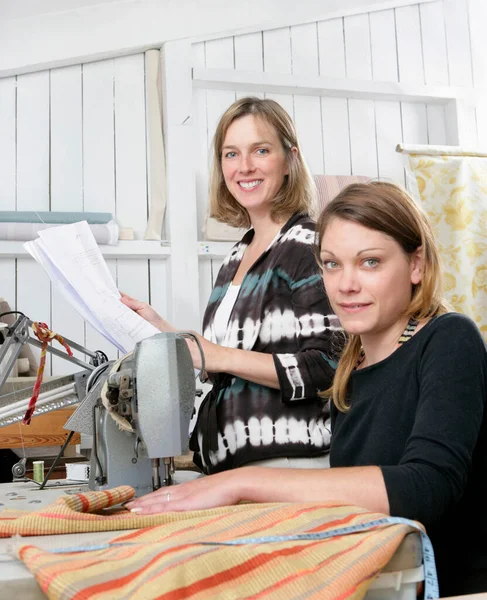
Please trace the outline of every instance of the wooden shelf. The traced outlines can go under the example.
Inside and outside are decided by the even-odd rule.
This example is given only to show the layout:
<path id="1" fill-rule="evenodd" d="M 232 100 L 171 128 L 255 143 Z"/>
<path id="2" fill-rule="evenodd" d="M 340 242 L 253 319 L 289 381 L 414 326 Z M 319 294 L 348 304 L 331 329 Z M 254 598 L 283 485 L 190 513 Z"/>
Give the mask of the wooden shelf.
<path id="1" fill-rule="evenodd" d="M 485 96 L 486 90 L 446 86 L 430 86 L 397 82 L 388 82 L 334 78 L 319 76 L 245 71 L 229 69 L 203 68 L 193 67 L 193 84 L 195 88 L 253 92 L 270 92 L 282 94 L 292 94 L 380 100 L 387 100 L 413 102 L 446 104 L 453 101 L 463 101 L 470 105 L 475 105 L 479 98 Z"/>
<path id="2" fill-rule="evenodd" d="M 139 240 L 130 240 L 128 241 L 119 241 L 116 246 L 104 245 L 99 246 L 104 257 L 111 258 L 136 259 L 165 259 L 170 256 L 171 250 L 167 242 Z M 25 258 L 30 256 L 23 246 L 24 242 L 16 241 L 0 241 L 0 258 Z"/>

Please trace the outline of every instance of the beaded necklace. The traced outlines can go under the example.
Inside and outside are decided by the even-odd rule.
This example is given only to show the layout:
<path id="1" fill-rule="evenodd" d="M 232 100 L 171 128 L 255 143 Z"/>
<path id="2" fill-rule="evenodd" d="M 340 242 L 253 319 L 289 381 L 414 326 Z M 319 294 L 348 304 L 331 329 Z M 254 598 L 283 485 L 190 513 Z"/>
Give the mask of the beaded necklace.
<path id="1" fill-rule="evenodd" d="M 418 321 L 414 318 L 410 318 L 407 324 L 405 329 L 399 338 L 397 346 L 399 347 L 404 343 L 410 340 L 414 333 L 418 325 Z M 365 359 L 365 355 L 363 347 L 361 347 L 359 356 L 356 364 L 353 370 L 355 370 L 362 364 Z"/>

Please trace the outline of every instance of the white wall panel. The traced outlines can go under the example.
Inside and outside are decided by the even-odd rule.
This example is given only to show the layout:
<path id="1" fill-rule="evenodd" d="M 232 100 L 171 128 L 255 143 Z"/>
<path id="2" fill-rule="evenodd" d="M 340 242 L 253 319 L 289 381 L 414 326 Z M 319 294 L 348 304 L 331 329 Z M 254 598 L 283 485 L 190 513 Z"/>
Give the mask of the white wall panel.
<path id="1" fill-rule="evenodd" d="M 448 85 L 449 80 L 446 42 L 444 22 L 443 5 L 442 0 L 435 2 L 420 5 L 420 15 L 423 49 L 423 53 L 425 76 L 425 83 L 428 85 Z"/>
<path id="2" fill-rule="evenodd" d="M 323 153 L 320 98 L 308 96 L 294 95 L 294 119 L 304 158 L 312 173 L 323 173 Z M 291 27 L 291 57 L 293 73 L 313 75 L 318 75 L 319 71 L 318 42 L 318 35 L 316 23 Z"/>
<path id="3" fill-rule="evenodd" d="M 389 101 L 376 101 L 374 104 L 375 118 L 378 176 L 382 179 L 402 184 L 404 183 L 404 170 L 402 157 L 395 151 L 396 145 L 402 141 L 402 129 L 400 103 Z M 399 73 L 397 56 L 396 17 L 394 9 L 370 13 L 371 46 L 372 50 L 372 69 L 374 81 L 398 81 Z"/>
<path id="4" fill-rule="evenodd" d="M 487 87 L 487 40 L 486 35 L 487 13 L 487 3 L 483 0 L 468 0 L 469 24 L 471 44 L 473 75 L 473 82 L 476 87 Z"/>
<path id="5" fill-rule="evenodd" d="M 234 37 L 235 68 L 239 70 L 262 71 L 263 69 L 263 43 L 262 39 L 263 35 L 261 32 L 246 34 Z"/>
<path id="6" fill-rule="evenodd" d="M 350 134 L 348 104 L 346 99 L 336 98 L 324 98 L 321 99 L 322 125 L 322 132 L 324 159 L 324 172 L 329 175 L 347 175 L 351 174 L 350 152 Z"/>
<path id="7" fill-rule="evenodd" d="M 344 26 L 342 18 L 319 22 L 318 25 L 319 66 L 321 75 L 330 77 L 341 78 L 345 77 L 346 73 L 345 58 L 345 46 L 343 28 Z"/>
<path id="8" fill-rule="evenodd" d="M 465 86 L 472 86 L 473 82 L 472 73 L 472 66 L 470 50 L 470 37 L 468 15 L 468 5 L 467 0 L 443 0 L 443 6 L 446 34 L 450 82 L 450 85 Z"/>
<path id="9" fill-rule="evenodd" d="M 263 32 L 264 71 L 274 73 L 292 73 L 291 43 L 291 33 L 289 28 L 283 28 Z M 281 104 L 291 117 L 294 119 L 294 97 L 286 94 L 270 93 L 266 93 L 264 97 L 272 99 Z"/>
<path id="10" fill-rule="evenodd" d="M 234 51 L 234 39 L 231 37 L 224 38 L 213 40 L 206 42 L 206 66 L 212 68 L 235 68 Z"/>
<path id="11" fill-rule="evenodd" d="M 252 71 L 263 71 L 263 57 L 262 34 L 261 32 L 241 35 L 234 37 L 235 68 L 239 70 Z M 264 94 L 253 91 L 239 91 L 236 95 L 237 98 L 251 96 L 264 97 Z"/>
<path id="12" fill-rule="evenodd" d="M 378 174 L 380 178 L 399 184 L 404 184 L 404 172 L 403 159 L 401 155 L 395 151 L 396 145 L 402 141 L 402 132 L 400 104 L 398 102 L 378 101 L 375 104 L 375 114 L 377 141 Z"/>
<path id="13" fill-rule="evenodd" d="M 113 96 L 114 84 L 113 60 L 107 60 L 83 66 L 83 144 L 84 210 L 89 211 L 105 211 L 115 213 L 115 186 L 114 125 L 114 100 Z"/>
<path id="14" fill-rule="evenodd" d="M 445 115 L 445 109 L 443 105 L 431 104 L 426 106 L 427 112 L 428 142 L 429 144 L 436 145 L 446 145 L 447 143 Z"/>
<path id="15" fill-rule="evenodd" d="M 16 259 L 10 258 L 0 258 L 0 297 L 8 302 L 11 309 L 16 310 Z"/>
<path id="16" fill-rule="evenodd" d="M 49 72 L 34 73 L 17 77 L 17 180 L 17 210 L 49 210 Z"/>
<path id="17" fill-rule="evenodd" d="M 206 42 L 206 66 L 209 68 L 222 68 L 229 69 L 234 68 L 234 45 L 233 38 L 225 38 Z M 212 90 L 207 92 L 207 112 L 208 134 L 208 143 L 211 142 L 220 118 L 225 110 L 235 101 L 235 92 Z"/>
<path id="18" fill-rule="evenodd" d="M 369 14 L 344 17 L 345 46 L 346 66 L 346 73 L 348 78 L 363 80 L 372 80 L 371 56 L 370 35 Z"/>
<path id="19" fill-rule="evenodd" d="M 403 140 L 405 144 L 428 144 L 428 134 L 426 110 L 426 106 L 423 104 L 409 103 L 403 102 L 401 105 L 403 128 Z"/>
<path id="20" fill-rule="evenodd" d="M 263 32 L 264 69 L 266 72 L 281 73 L 292 73 L 291 60 L 291 38 L 290 29 L 287 27 Z"/>
<path id="21" fill-rule="evenodd" d="M 52 327 L 51 298 L 51 287 L 49 279 L 47 275 L 40 265 L 32 259 L 28 258 L 17 259 L 17 309 L 22 312 L 33 321 L 45 322 L 50 327 Z M 46 360 L 45 373 L 48 376 L 51 372 L 51 358 L 48 353 Z M 32 346 L 32 351 L 38 366 L 40 357 L 40 350 Z"/>
<path id="22" fill-rule="evenodd" d="M 398 81 L 397 49 L 395 19 L 395 15 L 393 10 L 375 12 L 370 14 L 370 29 L 371 49 L 372 71 L 373 79 L 377 81 Z"/>
<path id="23" fill-rule="evenodd" d="M 291 26 L 291 45 L 292 67 L 292 72 L 302 75 L 307 74 L 318 74 L 319 70 L 318 59 L 318 42 L 317 27 L 316 23 Z"/>
<path id="24" fill-rule="evenodd" d="M 421 25 L 420 23 L 419 6 L 414 5 L 404 7 L 395 9 L 396 19 L 397 42 L 398 54 L 399 78 L 400 82 L 407 82 L 424 83 L 424 71 L 422 51 Z"/>
<path id="25" fill-rule="evenodd" d="M 299 96 L 295 95 L 294 102 L 295 113 L 294 118 L 301 147 L 305 160 L 312 173 L 316 174 L 320 174 L 324 172 L 323 148 L 322 136 L 321 115 L 320 97 Z"/>
<path id="26" fill-rule="evenodd" d="M 50 119 L 51 151 L 51 210 L 60 211 L 83 211 L 83 188 L 82 157 L 83 151 L 82 128 L 82 76 L 81 65 L 51 70 Z"/>
<path id="27" fill-rule="evenodd" d="M 15 210 L 16 204 L 16 78 L 12 77 L 0 80 L 0 181 L 2 182 L 0 186 L 0 204 L 1 210 Z"/>
<path id="28" fill-rule="evenodd" d="M 195 175 L 197 210 L 198 238 L 203 240 L 203 229 L 207 212 L 209 177 L 209 152 L 207 120 L 207 91 L 202 89 L 193 90 L 193 116 L 192 125 L 194 130 L 195 146 L 194 150 L 195 154 L 194 163 Z M 193 44 L 193 65 L 199 67 L 206 67 L 205 52 L 205 43 Z"/>
<path id="29" fill-rule="evenodd" d="M 167 261 L 161 260 L 149 260 L 150 298 L 151 306 L 164 318 L 169 318 L 168 311 L 168 295 L 170 292 L 167 285 L 168 277 Z M 194 293 L 190 286 L 188 286 L 188 293 Z"/>
<path id="30" fill-rule="evenodd" d="M 351 173 L 350 158 L 350 144 L 348 106 L 347 98 L 333 98 L 321 97 L 321 115 L 324 173 L 331 175 L 346 175 Z M 328 77 L 345 78 L 346 74 L 345 42 L 344 35 L 344 20 L 340 18 L 318 23 L 320 75 Z"/>
<path id="31" fill-rule="evenodd" d="M 113 64 L 114 69 L 115 153 L 115 192 L 117 221 L 120 226 L 134 228 L 135 239 L 142 239 L 146 228 L 148 212 L 147 187 L 147 157 L 146 153 L 144 71 L 144 54 L 136 55 L 114 59 Z"/>
<path id="32" fill-rule="evenodd" d="M 349 113 L 351 144 L 351 167 L 353 175 L 362 175 L 376 178 L 378 174 L 375 115 L 374 102 L 369 100 L 365 100 L 349 99 Z"/>

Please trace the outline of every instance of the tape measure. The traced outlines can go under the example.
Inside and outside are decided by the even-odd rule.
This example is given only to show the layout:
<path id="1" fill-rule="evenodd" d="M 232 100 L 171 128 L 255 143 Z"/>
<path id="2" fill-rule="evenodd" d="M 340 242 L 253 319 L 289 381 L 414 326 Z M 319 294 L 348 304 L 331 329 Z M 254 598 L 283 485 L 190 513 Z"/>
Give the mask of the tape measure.
<path id="1" fill-rule="evenodd" d="M 424 595 L 424 600 L 435 600 L 439 598 L 439 588 L 433 547 L 429 538 L 419 526 L 417 523 L 408 519 L 399 517 L 384 517 L 367 522 L 323 532 L 260 537 L 239 539 L 226 541 L 217 541 L 213 542 L 209 541 L 199 542 L 205 545 L 225 545 L 230 546 L 292 541 L 302 541 L 321 540 L 343 535 L 351 534 L 370 530 L 382 525 L 405 524 L 419 531 L 421 537 L 423 553 L 425 594 Z"/>

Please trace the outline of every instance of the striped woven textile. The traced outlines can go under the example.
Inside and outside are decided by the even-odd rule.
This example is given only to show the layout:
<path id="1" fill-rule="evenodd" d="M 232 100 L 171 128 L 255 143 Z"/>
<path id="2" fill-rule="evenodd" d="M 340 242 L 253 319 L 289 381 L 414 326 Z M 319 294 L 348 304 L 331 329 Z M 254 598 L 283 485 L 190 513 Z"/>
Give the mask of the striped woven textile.
<path id="1" fill-rule="evenodd" d="M 128 528 L 145 527 L 116 538 L 98 549 L 77 549 L 68 553 L 53 553 L 28 544 L 20 547 L 18 554 L 37 579 L 42 590 L 51 600 L 110 600 L 133 599 L 137 600 L 220 599 L 250 598 L 275 600 L 302 599 L 362 599 L 373 578 L 390 559 L 405 535 L 412 530 L 408 525 L 389 525 L 364 532 L 315 541 L 284 541 L 233 546 L 208 545 L 204 542 L 220 542 L 238 539 L 320 532 L 368 522 L 383 516 L 352 506 L 277 503 L 269 504 L 249 504 L 183 513 L 168 513 L 146 518 L 127 513 L 102 516 L 87 512 L 105 508 L 127 499 L 132 489 L 123 487 L 107 491 L 72 496 L 34 514 L 16 519 L 24 525 L 15 529 L 15 519 L 10 524 L 10 536 L 19 528 L 31 535 L 36 529 L 39 534 Z M 8 523 L 4 520 L 1 525 L 5 536 Z"/>

